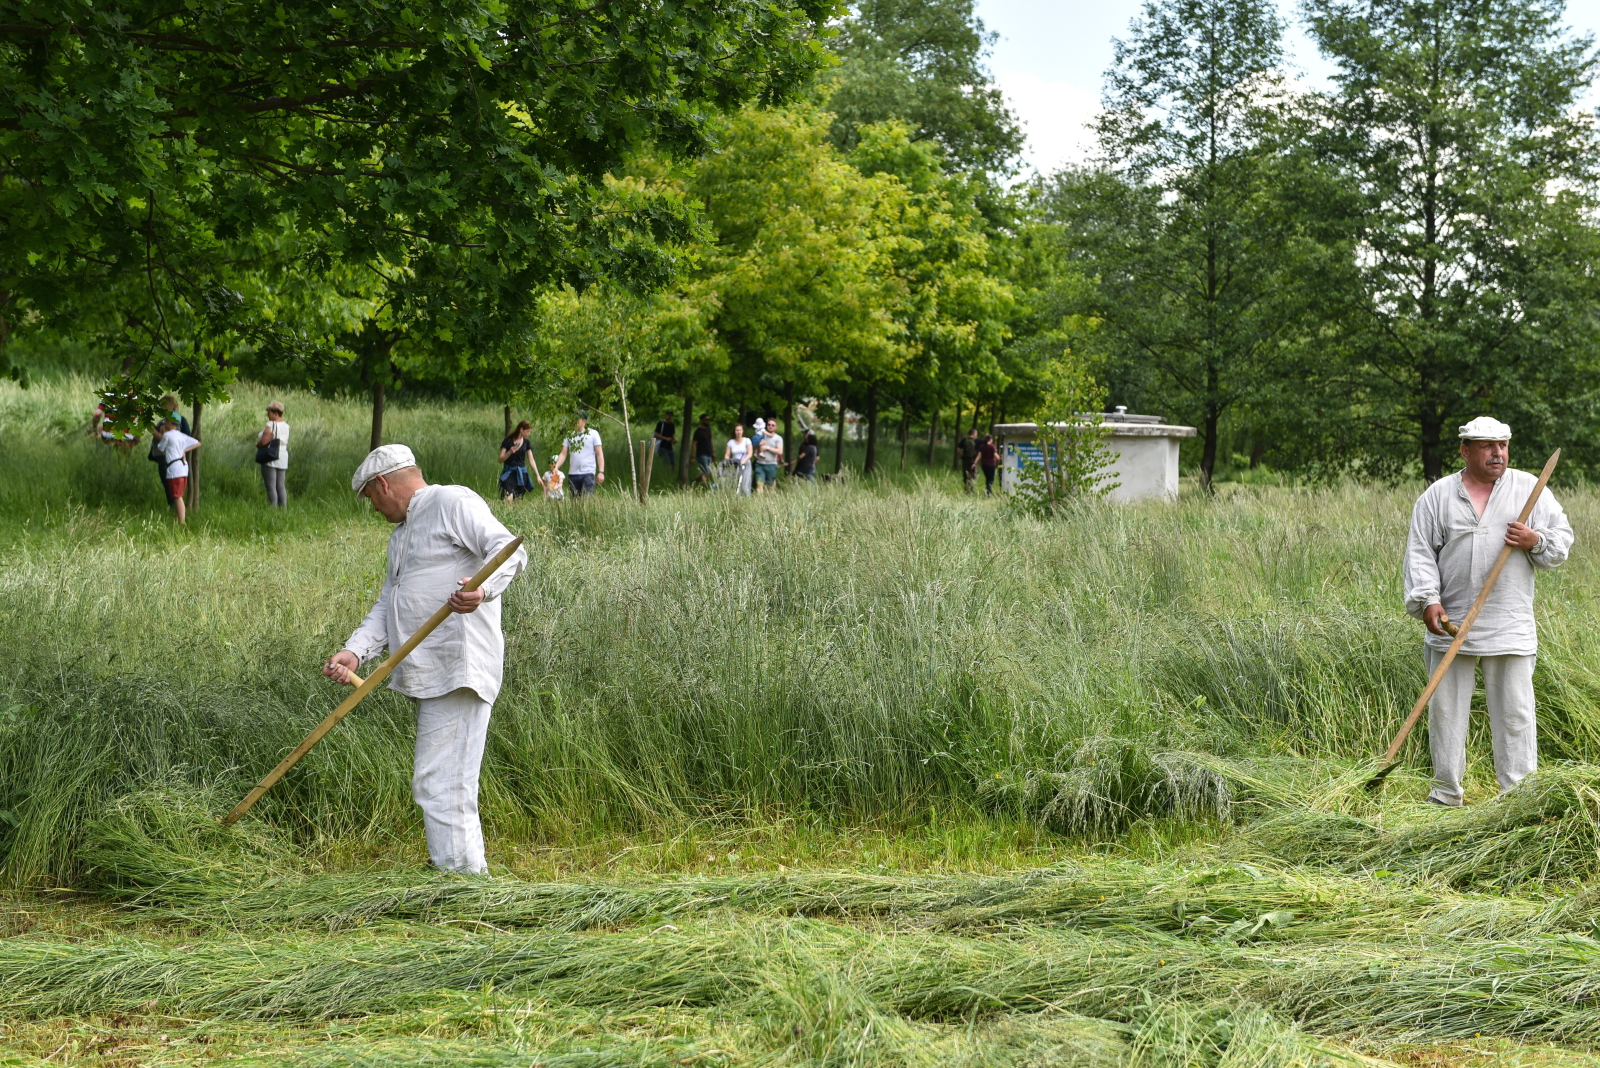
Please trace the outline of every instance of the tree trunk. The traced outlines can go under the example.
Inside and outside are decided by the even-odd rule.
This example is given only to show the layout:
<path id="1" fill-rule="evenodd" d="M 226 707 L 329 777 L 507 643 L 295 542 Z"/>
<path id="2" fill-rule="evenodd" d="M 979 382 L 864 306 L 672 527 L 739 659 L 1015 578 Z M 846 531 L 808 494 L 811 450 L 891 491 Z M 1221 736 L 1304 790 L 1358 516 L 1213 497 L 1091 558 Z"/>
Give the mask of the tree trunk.
<path id="1" fill-rule="evenodd" d="M 1424 399 L 1419 415 L 1421 458 L 1425 482 L 1431 484 L 1443 476 L 1444 451 L 1441 445 L 1443 438 L 1443 420 L 1439 406 Z"/>
<path id="2" fill-rule="evenodd" d="M 186 493 L 186 509 L 191 512 L 195 509 L 198 503 L 200 479 L 200 458 L 201 450 L 197 450 L 189 455 L 189 475 Z M 198 400 L 192 403 L 190 425 L 191 437 L 201 440 L 201 422 L 203 406 Z"/>
<path id="3" fill-rule="evenodd" d="M 385 396 L 385 385 L 380 381 L 375 383 L 372 388 L 372 412 L 369 449 L 375 450 L 382 444 L 383 434 Z"/>
<path id="4" fill-rule="evenodd" d="M 838 397 L 838 407 L 836 423 L 836 451 L 834 469 L 834 474 L 838 475 L 842 470 L 842 457 L 846 432 L 846 410 L 847 394 L 842 390 Z"/>
<path id="5" fill-rule="evenodd" d="M 872 474 L 877 472 L 877 451 L 879 432 L 879 416 L 878 407 L 879 385 L 875 382 L 869 386 L 867 400 L 868 435 L 864 470 L 864 474 Z"/>
<path id="6" fill-rule="evenodd" d="M 513 430 L 511 405 L 507 404 L 503 406 L 504 428 L 504 437 L 510 438 Z"/>
<path id="7" fill-rule="evenodd" d="M 905 470 L 908 456 L 910 426 L 909 425 L 910 415 L 909 405 L 902 403 L 902 418 L 900 426 L 900 443 L 901 447 L 900 462 L 900 469 Z"/>
<path id="8" fill-rule="evenodd" d="M 625 440 L 627 444 L 627 452 L 630 462 L 630 470 L 634 495 L 639 497 L 639 474 L 638 467 L 635 461 L 635 450 L 631 430 L 631 418 L 626 393 L 625 379 L 619 374 L 614 374 L 614 380 L 619 387 L 619 396 L 622 407 L 625 432 Z"/>
<path id="9" fill-rule="evenodd" d="M 686 391 L 683 396 L 684 400 L 682 429 L 678 436 L 678 480 L 681 487 L 688 485 L 688 474 L 693 434 L 693 396 Z"/>
<path id="10" fill-rule="evenodd" d="M 784 444 L 782 460 L 786 468 L 794 454 L 795 445 L 793 433 L 793 427 L 795 406 L 794 399 L 794 385 L 792 381 L 785 384 L 785 413 L 783 434 Z"/>
<path id="11" fill-rule="evenodd" d="M 962 435 L 962 423 L 961 410 L 962 402 L 958 398 L 955 408 L 953 448 L 952 469 L 959 473 L 961 471 L 960 442 Z"/>
<path id="12" fill-rule="evenodd" d="M 637 491 L 638 499 L 641 504 L 647 504 L 650 482 L 653 472 L 653 460 L 655 453 L 654 438 L 641 440 L 638 444 L 640 476 L 637 485 Z"/>
<path id="13" fill-rule="evenodd" d="M 939 409 L 936 403 L 932 412 L 928 434 L 927 453 L 927 466 L 931 469 L 935 462 L 935 452 L 937 437 L 937 429 L 939 417 Z"/>
<path id="14" fill-rule="evenodd" d="M 1202 432 L 1204 436 L 1200 475 L 1202 488 L 1209 494 L 1214 490 L 1213 482 L 1218 448 L 1218 427 L 1221 405 L 1216 401 L 1218 380 L 1217 370 L 1213 364 L 1207 368 L 1208 396 L 1204 411 L 1203 420 L 1204 426 Z"/>
<path id="15" fill-rule="evenodd" d="M 1249 468 L 1253 470 L 1258 469 L 1264 456 L 1265 446 L 1266 448 L 1264 437 L 1257 435 L 1253 443 L 1249 461 Z"/>

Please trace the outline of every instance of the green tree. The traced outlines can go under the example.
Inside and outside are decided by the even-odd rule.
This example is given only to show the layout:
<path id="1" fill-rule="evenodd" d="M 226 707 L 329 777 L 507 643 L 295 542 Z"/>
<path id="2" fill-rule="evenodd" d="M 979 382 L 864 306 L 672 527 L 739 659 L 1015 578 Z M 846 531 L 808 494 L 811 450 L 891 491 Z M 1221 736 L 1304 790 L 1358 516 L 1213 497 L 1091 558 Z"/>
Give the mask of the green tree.
<path id="1" fill-rule="evenodd" d="M 702 281 L 718 302 L 712 325 L 731 356 L 729 373 L 736 396 L 755 399 L 844 392 L 853 385 L 892 379 L 904 359 L 903 327 L 893 314 L 905 291 L 883 239 L 887 221 L 896 217 L 904 188 L 889 176 L 866 177 L 839 155 L 828 139 L 826 116 L 806 107 L 783 110 L 748 110 L 732 119 L 723 147 L 708 157 L 690 181 L 690 190 L 701 199 L 716 242 L 704 255 Z"/>
<path id="2" fill-rule="evenodd" d="M 1563 34 L 1560 0 L 1309 0 L 1310 32 L 1341 71 L 1325 112 L 1332 129 L 1324 147 L 1354 201 L 1347 228 L 1358 247 L 1353 291 L 1331 323 L 1338 331 L 1318 353 L 1322 382 L 1360 433 L 1359 440 L 1336 443 L 1349 455 L 1365 454 L 1392 469 L 1417 460 L 1426 479 L 1439 478 L 1454 451 L 1454 425 L 1490 410 L 1516 425 L 1520 442 L 1577 445 L 1592 468 L 1595 419 L 1596 288 L 1590 266 L 1600 249 L 1594 224 L 1597 151 L 1592 116 L 1575 106 L 1596 71 L 1590 40 Z"/>
<path id="3" fill-rule="evenodd" d="M 1058 216 L 1095 244 L 1087 246 L 1102 284 L 1096 310 L 1125 361 L 1145 366 L 1162 401 L 1200 426 L 1202 483 L 1209 487 L 1217 465 L 1221 417 L 1271 374 L 1285 334 L 1296 322 L 1291 264 L 1300 236 L 1300 220 L 1277 197 L 1281 166 L 1272 140 L 1282 115 L 1280 77 L 1282 23 L 1271 0 L 1151 0 L 1127 40 L 1117 42 L 1098 133 L 1111 173 L 1059 187 L 1083 198 L 1063 205 Z"/>
<path id="4" fill-rule="evenodd" d="M 832 130 L 837 146 L 847 152 L 855 147 L 863 127 L 895 118 L 911 123 L 914 138 L 931 140 L 942 148 L 944 165 L 954 168 L 1009 172 L 1023 144 L 1023 132 L 982 62 L 995 37 L 974 14 L 974 0 L 862 0 L 842 23 L 840 35 L 834 46 L 842 62 L 828 77 L 828 107 L 834 116 Z"/>
<path id="5" fill-rule="evenodd" d="M 913 405 L 931 413 L 954 393 L 958 383 L 975 375 L 993 375 L 1014 303 L 1011 287 L 1001 278 L 985 223 L 975 204 L 974 185 L 961 176 L 942 173 L 936 151 L 926 142 L 913 140 L 908 124 L 893 120 L 865 127 L 848 161 L 863 174 L 892 181 L 876 215 L 877 239 L 899 283 L 891 310 L 902 329 L 904 358 L 886 366 L 863 366 L 858 375 L 866 390 L 868 437 L 865 468 L 869 473 L 878 467 L 880 392 L 886 387 L 893 389 L 904 412 Z"/>
<path id="6" fill-rule="evenodd" d="M 374 367 L 400 338 L 485 351 L 524 335 L 541 286 L 615 276 L 645 287 L 670 279 L 674 265 L 658 243 L 684 236 L 691 224 L 687 206 L 664 192 L 620 202 L 603 180 L 629 149 L 648 142 L 667 154 L 699 154 L 714 115 L 750 100 L 779 100 L 801 88 L 826 56 L 816 35 L 834 8 L 821 0 L 709 0 L 691 7 L 628 2 L 597 7 L 568 0 L 412 0 L 334 5 L 303 0 L 230 0 L 178 6 L 154 0 L 0 1 L 0 198 L 10 238 L 0 256 L 0 315 L 21 299 L 36 308 L 67 310 L 83 290 L 86 267 L 145 276 L 154 285 L 186 271 L 192 246 L 289 224 L 317 243 L 320 260 L 374 273 L 380 314 L 361 331 Z"/>
<path id="7" fill-rule="evenodd" d="M 1020 510 L 1045 517 L 1055 517 L 1072 504 L 1105 496 L 1119 485 L 1108 470 L 1117 457 L 1109 450 L 1110 429 L 1100 420 L 1107 396 L 1099 376 L 1086 360 L 1067 351 L 1050 361 L 1044 373 L 1043 393 L 1033 419 L 1037 428 L 1034 444 L 1039 452 L 1037 459 L 1019 452 L 1014 485 L 1007 503 Z"/>
<path id="8" fill-rule="evenodd" d="M 534 352 L 536 362 L 556 387 L 564 417 L 576 408 L 603 411 L 614 399 L 620 410 L 635 497 L 639 497 L 639 474 L 633 448 L 631 387 L 661 364 L 671 334 L 671 320 L 682 311 L 662 295 L 641 296 L 613 285 L 598 285 L 580 293 L 569 286 L 544 294 L 541 301 L 541 328 Z"/>

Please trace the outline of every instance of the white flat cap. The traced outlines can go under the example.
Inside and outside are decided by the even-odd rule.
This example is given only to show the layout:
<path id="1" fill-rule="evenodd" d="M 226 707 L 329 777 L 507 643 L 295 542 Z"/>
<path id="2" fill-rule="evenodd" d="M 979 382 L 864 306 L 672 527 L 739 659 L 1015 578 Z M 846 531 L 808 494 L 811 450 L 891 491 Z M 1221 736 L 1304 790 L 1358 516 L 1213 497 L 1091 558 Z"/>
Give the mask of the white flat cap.
<path id="1" fill-rule="evenodd" d="M 757 430 L 764 430 L 766 425 L 764 419 L 758 416 L 754 421 L 754 428 Z"/>
<path id="2" fill-rule="evenodd" d="M 1459 437 L 1464 440 L 1509 441 L 1512 435 L 1512 430 L 1508 425 L 1492 417 L 1480 416 L 1459 427 Z"/>
<path id="3" fill-rule="evenodd" d="M 352 490 L 359 495 L 374 478 L 390 474 L 403 469 L 418 466 L 410 448 L 402 444 L 387 444 L 371 451 L 359 466 L 352 479 Z"/>

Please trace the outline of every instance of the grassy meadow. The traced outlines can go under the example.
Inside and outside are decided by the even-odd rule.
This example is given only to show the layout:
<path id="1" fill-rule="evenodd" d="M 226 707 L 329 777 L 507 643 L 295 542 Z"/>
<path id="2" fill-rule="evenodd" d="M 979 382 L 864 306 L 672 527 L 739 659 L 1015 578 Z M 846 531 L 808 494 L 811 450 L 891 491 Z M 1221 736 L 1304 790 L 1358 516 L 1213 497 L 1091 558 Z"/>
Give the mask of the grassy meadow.
<path id="1" fill-rule="evenodd" d="M 1580 543 L 1567 567 L 1541 578 L 1541 774 L 1495 801 L 1486 723 L 1476 723 L 1466 810 L 1425 807 L 1425 733 L 1380 796 L 1359 787 L 1422 683 L 1420 628 L 1399 610 L 1399 552 L 1416 487 L 1230 487 L 1166 504 L 1091 507 L 1049 524 L 1012 514 L 922 466 L 840 486 L 788 486 L 761 500 L 676 490 L 661 470 L 647 508 L 614 491 L 589 502 L 494 504 L 530 547 L 530 569 L 506 594 L 507 668 L 484 763 L 483 806 L 493 876 L 466 880 L 430 874 L 410 793 L 411 706 L 387 693 L 369 699 L 233 830 L 214 822 L 339 699 L 317 670 L 364 614 L 380 584 L 387 525 L 349 495 L 348 475 L 366 449 L 367 412 L 349 401 L 283 394 L 293 432 L 287 513 L 268 511 L 249 454 L 267 393 L 249 385 L 206 417 L 202 501 L 186 532 L 172 528 L 143 448 L 125 457 L 86 438 L 94 382 L 67 374 L 0 398 L 0 1064 L 1061 1066 L 1547 1065 L 1600 1064 L 1600 653 L 1581 638 L 1594 615 L 1596 493 L 1562 489 Z M 414 446 L 428 478 L 493 490 L 500 409 L 435 401 L 391 408 L 387 437 Z M 610 453 L 612 485 L 626 484 L 621 450 Z"/>

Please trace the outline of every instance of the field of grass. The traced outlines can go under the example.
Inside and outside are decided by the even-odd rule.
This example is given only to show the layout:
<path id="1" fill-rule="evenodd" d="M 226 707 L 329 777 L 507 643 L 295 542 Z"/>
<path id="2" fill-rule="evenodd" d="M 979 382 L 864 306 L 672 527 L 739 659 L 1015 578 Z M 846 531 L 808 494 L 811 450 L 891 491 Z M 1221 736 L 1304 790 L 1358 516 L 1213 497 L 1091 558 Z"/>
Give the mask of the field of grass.
<path id="1" fill-rule="evenodd" d="M 0 1065 L 1074 1065 L 1593 1064 L 1600 1023 L 1600 655 L 1579 638 L 1593 617 L 1595 492 L 1562 489 L 1580 543 L 1567 567 L 1541 579 L 1541 774 L 1510 798 L 1494 801 L 1485 724 L 1474 737 L 1466 811 L 1424 807 L 1425 737 L 1379 797 L 1358 786 L 1421 683 L 1420 630 L 1398 610 L 1398 553 L 1414 489 L 1235 487 L 1165 505 L 1090 508 L 1053 524 L 1016 516 L 927 471 L 746 500 L 673 490 L 660 477 L 648 508 L 623 498 L 494 507 L 530 543 L 531 567 L 506 595 L 507 685 L 495 711 L 482 786 L 492 877 L 452 880 L 429 873 L 409 792 L 410 706 L 389 694 L 370 699 L 233 830 L 213 822 L 338 700 L 318 671 L 376 594 L 387 526 L 349 497 L 347 475 L 366 448 L 365 412 L 341 400 L 286 395 L 295 435 L 287 515 L 264 508 L 247 440 L 268 394 L 249 387 L 208 419 L 205 497 L 187 532 L 171 528 L 143 453 L 121 459 L 83 436 L 92 383 L 68 376 L 0 394 Z M 433 402 L 393 410 L 390 437 L 414 445 L 430 478 L 493 488 L 499 410 Z"/>

